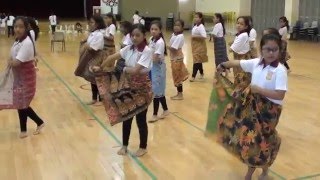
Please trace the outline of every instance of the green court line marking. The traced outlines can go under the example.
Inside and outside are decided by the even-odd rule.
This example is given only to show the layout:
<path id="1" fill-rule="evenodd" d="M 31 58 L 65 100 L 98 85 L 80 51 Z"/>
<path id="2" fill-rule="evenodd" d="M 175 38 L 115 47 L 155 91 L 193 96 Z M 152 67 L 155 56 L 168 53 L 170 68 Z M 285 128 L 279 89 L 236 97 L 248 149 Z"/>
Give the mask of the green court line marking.
<path id="1" fill-rule="evenodd" d="M 179 119 L 189 125 L 193 127 L 202 132 L 204 132 L 206 131 L 201 128 L 195 125 L 189 121 L 177 115 L 177 113 L 171 113 L 171 114 Z"/>
<path id="2" fill-rule="evenodd" d="M 121 141 L 117 138 L 115 134 L 107 127 L 105 125 L 95 114 L 79 97 L 70 87 L 58 74 L 41 56 L 40 58 L 45 65 L 55 76 L 68 90 L 70 94 L 76 98 L 79 102 L 85 111 L 94 118 L 94 119 L 114 140 L 120 145 L 122 145 Z M 129 157 L 134 160 L 135 163 L 146 173 L 150 176 L 152 180 L 157 180 L 157 178 L 141 161 L 130 152 L 129 153 Z"/>
<path id="3" fill-rule="evenodd" d="M 293 179 L 294 180 L 301 180 L 310 179 L 315 177 L 319 177 L 320 175 L 320 173 L 312 175 L 311 175 L 300 177 Z"/>
<path id="4" fill-rule="evenodd" d="M 179 116 L 175 113 L 171 113 L 171 114 L 184 122 L 189 125 L 193 127 L 202 132 L 205 132 L 205 130 L 195 125 L 189 121 L 185 119 L 184 118 Z M 286 178 L 279 174 L 274 171 L 270 170 L 269 170 L 271 174 L 275 175 L 276 176 L 280 179 L 282 180 L 286 180 Z"/>

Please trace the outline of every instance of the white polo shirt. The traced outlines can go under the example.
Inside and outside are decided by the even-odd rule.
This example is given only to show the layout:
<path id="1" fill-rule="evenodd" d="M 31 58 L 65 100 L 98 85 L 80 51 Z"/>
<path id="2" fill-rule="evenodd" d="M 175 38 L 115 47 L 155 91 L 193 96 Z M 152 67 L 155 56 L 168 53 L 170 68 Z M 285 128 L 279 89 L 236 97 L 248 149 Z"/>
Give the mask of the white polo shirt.
<path id="1" fill-rule="evenodd" d="M 192 33 L 193 37 L 194 35 L 199 36 L 206 38 L 207 36 L 207 34 L 205 28 L 203 24 L 199 24 L 201 25 L 195 25 L 192 29 Z"/>
<path id="2" fill-rule="evenodd" d="M 249 36 L 249 41 L 254 42 L 255 42 L 257 37 L 257 33 L 255 29 L 253 27 L 250 31 Z"/>
<path id="3" fill-rule="evenodd" d="M 9 16 L 7 19 L 7 26 L 13 26 L 13 24 L 15 17 L 13 16 Z"/>
<path id="4" fill-rule="evenodd" d="M 136 14 L 134 14 L 132 18 L 133 18 L 133 24 L 138 24 L 140 19 L 142 18 L 138 15 Z"/>
<path id="5" fill-rule="evenodd" d="M 170 40 L 170 47 L 175 49 L 177 50 L 182 48 L 184 44 L 184 35 L 182 33 L 177 35 L 176 36 L 173 32 L 171 39 Z"/>
<path id="6" fill-rule="evenodd" d="M 127 67 L 134 67 L 138 64 L 142 66 L 150 71 L 152 67 L 152 50 L 147 46 L 146 45 L 142 52 L 139 51 L 131 45 L 132 46 L 127 46 L 125 47 L 120 50 L 120 54 L 123 59 L 125 59 L 125 63 Z"/>
<path id="7" fill-rule="evenodd" d="M 49 17 L 50 25 L 54 26 L 57 25 L 57 20 L 56 15 L 52 15 L 50 16 Z"/>
<path id="8" fill-rule="evenodd" d="M 115 36 L 116 32 L 116 28 L 114 24 L 112 24 L 108 26 L 105 31 L 105 35 L 106 37 L 110 37 L 111 35 L 114 36 Z"/>
<path id="9" fill-rule="evenodd" d="M 234 41 L 230 48 L 235 52 L 238 54 L 244 54 L 248 53 L 250 49 L 249 38 L 248 33 L 244 32 L 244 33 L 239 34 L 241 35 L 236 36 Z"/>
<path id="10" fill-rule="evenodd" d="M 161 38 L 156 41 L 154 40 L 155 41 L 150 40 L 149 47 L 150 48 L 151 48 L 153 54 L 155 54 L 159 55 L 161 60 L 164 60 L 165 58 L 164 52 L 165 50 L 165 43 L 163 39 L 164 38 Z"/>
<path id="11" fill-rule="evenodd" d="M 279 33 L 282 37 L 282 41 L 283 40 L 287 41 L 287 38 L 288 30 L 286 26 L 283 27 L 279 29 Z"/>
<path id="12" fill-rule="evenodd" d="M 32 61 L 35 59 L 34 54 L 34 45 L 31 40 L 29 36 L 22 41 L 23 42 L 17 41 L 16 41 L 13 45 L 11 49 L 11 55 L 12 59 L 19 60 L 17 61 L 24 62 Z"/>
<path id="13" fill-rule="evenodd" d="M 87 40 L 87 44 L 93 49 L 96 51 L 99 50 L 103 50 L 104 46 L 104 36 L 102 32 L 100 31 L 102 30 L 97 30 L 95 31 L 90 33 L 90 34 Z"/>
<path id="14" fill-rule="evenodd" d="M 287 69 L 284 67 L 280 62 L 277 67 L 273 67 L 270 65 L 264 67 L 264 64 L 260 64 L 261 60 L 260 58 L 255 58 L 257 59 L 245 60 L 241 60 L 240 63 L 242 69 L 246 72 L 248 72 L 252 74 L 252 79 L 250 84 L 255 85 L 261 88 L 271 90 L 278 90 L 287 91 L 288 89 Z M 276 100 L 269 98 L 267 98 L 271 101 L 277 104 L 282 105 L 283 101 L 281 100 Z"/>
<path id="15" fill-rule="evenodd" d="M 122 40 L 122 44 L 126 46 L 134 44 L 133 43 L 131 38 L 131 34 L 129 32 L 128 34 L 124 36 Z"/>
<path id="16" fill-rule="evenodd" d="M 212 34 L 216 36 L 217 37 L 224 37 L 223 28 L 222 23 L 219 23 L 215 24 L 215 25 L 213 29 Z"/>

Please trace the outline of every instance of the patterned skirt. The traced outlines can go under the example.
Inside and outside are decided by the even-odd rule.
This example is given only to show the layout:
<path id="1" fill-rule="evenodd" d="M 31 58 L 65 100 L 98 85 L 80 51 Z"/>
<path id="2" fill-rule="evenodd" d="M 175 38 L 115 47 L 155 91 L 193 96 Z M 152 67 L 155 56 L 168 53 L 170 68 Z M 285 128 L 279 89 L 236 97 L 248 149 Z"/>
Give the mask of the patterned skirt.
<path id="1" fill-rule="evenodd" d="M 251 42 L 250 45 L 250 53 L 249 51 L 250 55 L 250 58 L 253 59 L 258 58 L 258 51 L 256 46 L 254 42 Z"/>
<path id="2" fill-rule="evenodd" d="M 102 50 L 105 50 L 106 54 L 107 57 L 113 54 L 115 54 L 116 50 L 115 52 L 115 45 L 114 40 L 110 40 L 106 38 L 104 38 L 104 49 Z"/>
<path id="3" fill-rule="evenodd" d="M 155 98 L 159 98 L 165 96 L 166 82 L 166 65 L 163 59 L 161 62 L 153 63 L 153 66 L 151 72 L 152 89 Z"/>
<path id="4" fill-rule="evenodd" d="M 182 49 L 180 49 L 176 51 L 172 51 L 171 49 L 170 54 L 171 63 L 172 75 L 174 84 L 176 87 L 181 86 L 183 82 L 187 80 L 189 76 L 189 73 L 183 61 L 184 57 L 182 51 Z"/>
<path id="5" fill-rule="evenodd" d="M 192 49 L 193 61 L 194 65 L 196 63 L 203 63 L 208 62 L 207 49 L 206 40 L 204 39 L 200 39 L 192 38 L 191 43 Z"/>
<path id="6" fill-rule="evenodd" d="M 0 109 L 24 109 L 29 107 L 31 102 L 34 97 L 36 90 L 36 72 L 35 68 L 34 61 L 27 61 L 29 62 L 22 63 L 17 67 L 11 69 L 7 69 L 7 71 L 1 75 L 3 78 L 0 87 Z"/>
<path id="7" fill-rule="evenodd" d="M 260 95 L 250 93 L 250 86 L 246 87 L 245 85 L 249 83 L 249 78 L 244 73 L 237 77 L 238 85 L 230 88 L 230 83 L 222 83 L 227 93 L 220 95 L 227 97 L 227 96 L 231 98 L 231 102 L 226 105 L 224 103 L 225 108 L 222 114 L 218 119 L 218 142 L 222 144 L 225 148 L 247 165 L 250 167 L 268 167 L 272 165 L 277 156 L 281 142 L 281 138 L 279 137 L 276 129 L 282 109 L 281 105 L 276 104 L 265 98 Z M 233 88 L 233 92 L 229 90 Z"/>
<path id="8" fill-rule="evenodd" d="M 97 85 L 101 96 L 103 97 L 103 101 L 106 112 L 108 116 L 109 121 L 112 126 L 118 123 L 125 121 L 134 117 L 134 116 L 147 109 L 152 100 L 153 95 L 151 88 L 151 82 L 148 74 L 136 75 L 127 75 L 124 73 L 122 73 L 122 67 L 116 67 L 114 71 L 110 72 L 96 73 L 96 79 Z M 117 64 L 122 63 L 123 60 L 119 60 Z"/>
<path id="9" fill-rule="evenodd" d="M 228 57 L 227 53 L 226 42 L 224 37 L 218 37 L 214 38 L 214 49 L 215 59 L 215 63 L 216 67 L 220 64 L 229 60 Z"/>
<path id="10" fill-rule="evenodd" d="M 105 55 L 105 51 L 94 51 L 90 50 L 88 46 L 86 46 L 86 43 L 81 43 L 80 46 L 79 54 L 80 52 L 79 62 L 77 67 L 74 73 L 75 75 L 83 78 L 89 82 L 95 84 L 96 84 L 94 75 L 89 69 L 90 66 L 101 65 L 101 64 L 106 57 Z"/>
<path id="11" fill-rule="evenodd" d="M 240 54 L 233 52 L 234 61 L 235 60 L 246 60 L 250 59 L 250 50 L 248 53 L 244 54 Z M 237 67 L 233 68 L 234 77 L 237 77 L 239 73 L 243 72 L 242 68 L 240 67 Z"/>

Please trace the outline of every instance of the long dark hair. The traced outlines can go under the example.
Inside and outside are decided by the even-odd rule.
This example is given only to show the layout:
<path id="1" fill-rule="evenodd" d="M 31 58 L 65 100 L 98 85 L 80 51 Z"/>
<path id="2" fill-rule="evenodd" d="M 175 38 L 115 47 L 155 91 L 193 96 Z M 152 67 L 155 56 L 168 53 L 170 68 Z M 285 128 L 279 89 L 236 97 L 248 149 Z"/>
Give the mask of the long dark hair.
<path id="1" fill-rule="evenodd" d="M 280 17 L 279 20 L 281 20 L 285 22 L 285 26 L 287 27 L 287 31 L 289 31 L 289 27 L 290 28 L 288 19 L 284 16 Z"/>
<path id="2" fill-rule="evenodd" d="M 129 33 L 131 33 L 132 29 L 132 23 L 128 21 L 123 21 L 123 23 L 122 21 L 120 25 L 124 31 L 124 35 L 125 35 Z"/>
<path id="3" fill-rule="evenodd" d="M 205 25 L 204 18 L 203 17 L 203 13 L 201 12 L 196 12 L 195 15 L 197 15 L 200 19 L 201 17 L 201 24 Z M 195 23 L 195 25 L 196 25 L 196 24 Z"/>
<path id="4" fill-rule="evenodd" d="M 280 36 L 273 34 L 267 34 L 263 36 L 260 43 L 260 49 L 262 53 L 262 47 L 269 41 L 275 41 L 277 44 L 279 48 L 279 52 L 281 51 L 282 47 L 282 41 Z"/>
<path id="5" fill-rule="evenodd" d="M 216 13 L 214 14 L 217 19 L 219 19 L 219 21 L 222 25 L 223 29 L 223 35 L 227 34 L 226 33 L 225 28 L 224 19 L 221 13 Z"/>
<path id="6" fill-rule="evenodd" d="M 29 22 L 27 18 L 22 16 L 20 16 L 16 18 L 15 17 L 13 25 L 15 26 L 16 22 L 19 20 L 21 20 L 23 23 L 25 27 L 25 32 L 24 36 L 28 36 L 31 40 L 32 44 L 33 42 L 34 55 L 35 57 L 36 53 L 35 45 L 34 43 L 31 36 L 29 29 Z M 16 39 L 16 41 L 21 41 L 21 39 Z"/>
<path id="7" fill-rule="evenodd" d="M 165 47 L 164 48 L 164 54 L 167 55 L 167 51 L 165 39 L 162 32 L 162 25 L 160 21 L 156 20 L 151 22 L 151 26 L 150 27 L 153 25 L 155 25 L 159 28 L 161 32 L 160 32 L 159 36 L 163 39 Z M 154 40 L 154 37 L 152 37 L 152 40 Z"/>
<path id="8" fill-rule="evenodd" d="M 240 34 L 244 32 L 247 32 L 248 34 L 249 35 L 252 28 L 250 22 L 250 20 L 248 16 L 241 16 L 237 18 L 237 21 L 242 18 L 243 19 L 245 24 L 247 27 L 247 29 L 242 32 L 240 32 Z"/>
<path id="9" fill-rule="evenodd" d="M 281 39 L 281 36 L 279 32 L 276 28 L 268 28 L 263 31 L 266 31 L 269 33 L 267 34 L 273 34 L 280 37 Z M 263 35 L 264 35 L 264 34 L 263 33 Z"/>
<path id="10" fill-rule="evenodd" d="M 133 34 L 131 33 L 136 29 L 138 29 L 142 34 L 146 35 L 147 31 L 144 25 L 143 25 L 139 23 L 138 24 L 134 24 L 132 27 L 132 31 L 129 33 Z M 146 45 L 147 43 L 147 41 L 145 37 L 144 42 Z"/>
<path id="11" fill-rule="evenodd" d="M 27 17 L 27 19 L 31 28 L 30 30 L 33 30 L 35 33 L 35 41 L 37 41 L 37 38 L 38 40 L 40 30 L 37 24 L 36 23 L 35 19 L 31 17 Z"/>
<path id="12" fill-rule="evenodd" d="M 112 24 L 114 24 L 117 30 L 116 20 L 114 15 L 112 14 L 114 13 L 109 12 L 111 13 L 107 13 L 106 16 L 107 17 L 112 19 Z"/>
<path id="13" fill-rule="evenodd" d="M 95 30 L 105 29 L 106 27 L 106 25 L 103 19 L 100 15 L 95 15 L 90 18 L 93 19 L 95 22 L 97 26 L 97 29 Z"/>

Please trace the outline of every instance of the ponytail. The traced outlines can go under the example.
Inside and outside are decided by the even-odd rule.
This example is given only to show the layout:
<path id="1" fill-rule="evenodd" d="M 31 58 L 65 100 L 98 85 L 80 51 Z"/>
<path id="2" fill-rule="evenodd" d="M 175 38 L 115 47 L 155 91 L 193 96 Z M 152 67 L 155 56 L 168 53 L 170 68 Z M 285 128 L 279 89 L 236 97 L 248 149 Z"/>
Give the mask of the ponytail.
<path id="1" fill-rule="evenodd" d="M 107 17 L 112 19 L 112 24 L 114 24 L 116 28 L 117 31 L 117 27 L 116 20 L 113 14 L 111 12 L 106 14 Z"/>
<path id="2" fill-rule="evenodd" d="M 156 20 L 151 22 L 151 26 L 150 27 L 153 25 L 159 26 L 157 27 L 160 29 L 161 33 L 158 35 L 163 39 L 165 47 L 164 48 L 164 55 L 167 55 L 168 54 L 167 51 L 165 39 L 163 34 L 161 30 L 162 30 L 162 25 L 160 21 Z M 153 38 L 152 39 L 153 41 Z"/>
<path id="3" fill-rule="evenodd" d="M 284 16 L 283 16 L 278 19 L 284 21 L 286 28 L 287 26 L 287 30 L 288 32 L 290 28 L 288 19 Z"/>
<path id="4" fill-rule="evenodd" d="M 219 13 L 215 13 L 215 17 L 219 19 L 219 20 L 222 25 L 223 29 L 223 35 L 225 35 L 226 34 L 225 25 L 224 19 L 222 15 Z"/>
<path id="5" fill-rule="evenodd" d="M 165 56 L 168 55 L 167 50 L 165 39 L 162 32 L 160 34 L 161 39 L 162 38 L 164 42 L 164 54 Z"/>

